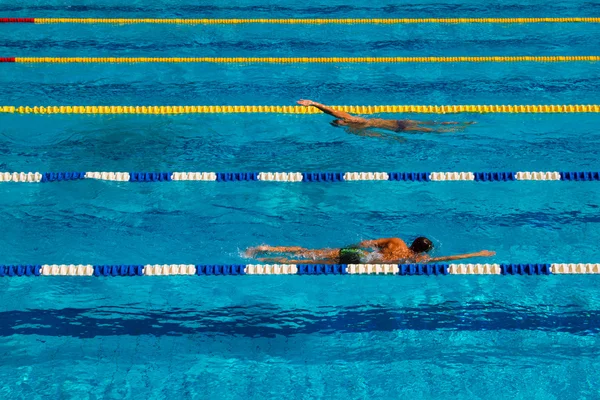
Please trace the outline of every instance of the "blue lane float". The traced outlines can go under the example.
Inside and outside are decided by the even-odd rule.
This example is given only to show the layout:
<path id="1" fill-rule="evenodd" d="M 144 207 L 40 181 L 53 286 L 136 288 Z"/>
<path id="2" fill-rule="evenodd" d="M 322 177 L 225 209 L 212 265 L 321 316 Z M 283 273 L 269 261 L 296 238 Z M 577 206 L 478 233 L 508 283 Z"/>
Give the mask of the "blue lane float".
<path id="1" fill-rule="evenodd" d="M 98 277 L 101 276 L 142 276 L 144 269 L 144 265 L 93 265 L 93 275 Z"/>
<path id="2" fill-rule="evenodd" d="M 249 172 L 245 173 L 241 172 L 231 172 L 225 173 L 221 172 L 216 174 L 216 181 L 221 182 L 227 182 L 250 181 L 257 181 L 259 173 L 255 172 Z"/>
<path id="3" fill-rule="evenodd" d="M 570 181 L 600 181 L 600 172 L 560 172 L 561 180 Z"/>
<path id="4" fill-rule="evenodd" d="M 345 264 L 298 264 L 297 267 L 298 270 L 296 274 L 299 275 L 343 275 L 348 274 L 347 267 L 349 267 Z"/>
<path id="5" fill-rule="evenodd" d="M 157 182 L 170 181 L 171 179 L 172 173 L 168 172 L 130 172 L 129 174 L 130 178 L 129 181 L 134 182 Z"/>
<path id="6" fill-rule="evenodd" d="M 399 264 L 399 275 L 411 276 L 418 275 L 449 275 L 449 264 Z"/>
<path id="7" fill-rule="evenodd" d="M 474 175 L 475 181 L 482 182 L 496 182 L 513 181 L 517 180 L 517 173 L 513 172 L 494 172 L 490 173 L 486 172 L 475 172 Z"/>
<path id="8" fill-rule="evenodd" d="M 42 174 L 41 182 L 67 181 L 85 179 L 85 172 L 47 172 Z"/>
<path id="9" fill-rule="evenodd" d="M 245 265 L 195 265 L 196 271 L 196 275 L 245 275 Z"/>
<path id="10" fill-rule="evenodd" d="M 41 265 L 0 265 L 0 277 L 5 277 L 3 276 L 12 277 L 19 276 L 17 277 L 26 276 L 40 276 L 41 270 Z"/>
<path id="11" fill-rule="evenodd" d="M 502 275 L 550 275 L 552 272 L 552 264 L 500 264 L 501 272 Z"/>
<path id="12" fill-rule="evenodd" d="M 600 263 L 594 264 L 557 263 L 551 264 L 543 264 L 233 264 L 223 265 L 165 264 L 143 265 L 84 265 L 80 264 L 42 265 L 0 265 L 0 277 L 76 276 L 113 277 L 160 276 L 192 275 L 201 276 L 281 275 L 377 275 L 422 276 L 479 275 L 506 275 L 537 276 L 561 274 L 600 274 Z"/>
<path id="13" fill-rule="evenodd" d="M 389 178 L 388 180 L 393 181 L 398 181 L 425 182 L 430 181 L 430 177 L 431 173 L 423 172 L 410 172 L 412 173 L 404 172 L 388 172 Z"/>

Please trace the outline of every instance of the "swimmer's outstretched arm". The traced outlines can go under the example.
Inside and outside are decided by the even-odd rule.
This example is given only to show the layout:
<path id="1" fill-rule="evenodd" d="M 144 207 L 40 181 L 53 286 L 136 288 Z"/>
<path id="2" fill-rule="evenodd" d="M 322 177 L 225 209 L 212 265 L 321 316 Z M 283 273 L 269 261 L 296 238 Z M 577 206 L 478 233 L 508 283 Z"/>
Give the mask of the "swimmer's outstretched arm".
<path id="1" fill-rule="evenodd" d="M 346 112 L 337 110 L 322 104 L 315 102 L 311 100 L 306 100 L 301 99 L 297 103 L 304 106 L 312 106 L 317 108 L 325 113 L 333 116 L 340 119 L 354 121 L 359 120 L 363 120 L 364 118 L 354 116 Z"/>
<path id="2" fill-rule="evenodd" d="M 484 250 L 479 252 L 463 254 L 451 256 L 447 256 L 437 257 L 425 259 L 422 261 L 431 262 L 446 261 L 450 261 L 470 258 L 477 257 L 490 257 L 495 255 L 496 253 L 492 251 Z"/>

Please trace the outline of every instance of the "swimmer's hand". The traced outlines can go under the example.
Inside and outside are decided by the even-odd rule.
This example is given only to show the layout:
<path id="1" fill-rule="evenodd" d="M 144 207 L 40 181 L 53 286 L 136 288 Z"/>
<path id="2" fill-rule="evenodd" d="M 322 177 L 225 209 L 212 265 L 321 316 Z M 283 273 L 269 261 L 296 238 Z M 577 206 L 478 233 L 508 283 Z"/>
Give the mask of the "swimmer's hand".
<path id="1" fill-rule="evenodd" d="M 297 104 L 305 106 L 311 106 L 317 103 L 313 102 L 315 101 L 302 99 L 298 101 L 297 100 Z"/>
<path id="2" fill-rule="evenodd" d="M 431 260 L 431 257 L 428 255 L 418 255 L 414 260 L 415 263 L 425 263 Z"/>
<path id="3" fill-rule="evenodd" d="M 258 254 L 262 252 L 268 251 L 270 250 L 270 246 L 264 245 L 259 245 L 261 246 L 250 247 L 244 252 L 244 256 L 248 258 L 253 258 Z"/>
<path id="4" fill-rule="evenodd" d="M 489 257 L 497 255 L 496 254 L 496 252 L 492 251 L 484 250 L 477 253 L 477 256 L 485 257 Z"/>

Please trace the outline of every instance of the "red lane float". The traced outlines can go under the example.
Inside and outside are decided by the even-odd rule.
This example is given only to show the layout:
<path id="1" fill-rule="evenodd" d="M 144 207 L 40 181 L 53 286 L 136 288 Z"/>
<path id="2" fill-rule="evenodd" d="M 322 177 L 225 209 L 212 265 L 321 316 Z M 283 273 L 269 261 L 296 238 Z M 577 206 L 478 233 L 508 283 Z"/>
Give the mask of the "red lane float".
<path id="1" fill-rule="evenodd" d="M 35 18 L 0 18 L 0 23 L 35 23 Z"/>
<path id="2" fill-rule="evenodd" d="M 0 62 L 10 62 L 14 63 L 15 61 L 15 57 L 0 57 Z"/>

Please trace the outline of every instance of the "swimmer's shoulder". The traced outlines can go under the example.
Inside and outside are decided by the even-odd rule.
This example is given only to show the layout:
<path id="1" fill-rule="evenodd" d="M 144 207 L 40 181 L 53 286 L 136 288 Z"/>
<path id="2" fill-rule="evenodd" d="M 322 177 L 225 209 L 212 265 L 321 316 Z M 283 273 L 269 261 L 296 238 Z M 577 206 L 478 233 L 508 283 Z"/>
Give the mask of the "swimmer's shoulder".
<path id="1" fill-rule="evenodd" d="M 395 249 L 400 248 L 407 248 L 407 245 L 402 239 L 395 237 L 391 238 L 387 238 L 385 244 L 387 247 L 391 247 Z"/>

